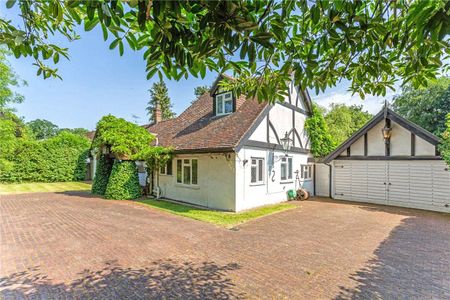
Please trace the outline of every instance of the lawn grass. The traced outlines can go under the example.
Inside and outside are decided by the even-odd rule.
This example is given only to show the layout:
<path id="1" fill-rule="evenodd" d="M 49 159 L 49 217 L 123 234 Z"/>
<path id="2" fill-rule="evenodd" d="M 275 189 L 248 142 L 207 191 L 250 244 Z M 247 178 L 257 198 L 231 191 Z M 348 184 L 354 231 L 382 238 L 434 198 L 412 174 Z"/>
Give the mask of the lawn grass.
<path id="1" fill-rule="evenodd" d="M 43 183 L 29 183 L 7 184 L 0 184 L 0 195 L 11 194 L 33 193 L 40 192 L 56 192 L 77 191 L 90 190 L 91 186 L 90 184 L 83 182 L 65 182 Z"/>
<path id="2" fill-rule="evenodd" d="M 254 219 L 296 207 L 296 205 L 289 203 L 282 203 L 271 205 L 269 205 L 239 213 L 227 212 L 203 209 L 177 203 L 162 200 L 147 199 L 143 200 L 139 200 L 138 202 L 167 212 L 186 217 L 215 224 L 229 228 L 248 221 Z"/>

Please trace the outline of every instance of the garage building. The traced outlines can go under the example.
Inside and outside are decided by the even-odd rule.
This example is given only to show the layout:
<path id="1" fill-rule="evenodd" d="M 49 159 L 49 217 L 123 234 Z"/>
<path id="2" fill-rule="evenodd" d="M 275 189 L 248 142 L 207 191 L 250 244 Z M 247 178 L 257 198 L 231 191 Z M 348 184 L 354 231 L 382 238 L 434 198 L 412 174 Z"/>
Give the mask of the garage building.
<path id="1" fill-rule="evenodd" d="M 450 212 L 450 170 L 439 154 L 437 147 L 440 139 L 424 129 L 400 116 L 386 106 L 377 115 L 333 152 L 316 165 L 316 196 L 329 196 L 336 199 L 372 203 L 445 212 Z"/>

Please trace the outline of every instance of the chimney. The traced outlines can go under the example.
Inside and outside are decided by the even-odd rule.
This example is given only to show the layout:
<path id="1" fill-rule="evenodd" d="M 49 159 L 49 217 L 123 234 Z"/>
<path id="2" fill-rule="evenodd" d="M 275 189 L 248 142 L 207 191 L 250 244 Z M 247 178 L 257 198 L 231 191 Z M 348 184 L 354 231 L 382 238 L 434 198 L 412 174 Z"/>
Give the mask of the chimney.
<path id="1" fill-rule="evenodd" d="M 160 123 L 162 120 L 162 115 L 161 108 L 159 102 L 157 102 L 154 110 L 154 120 L 155 124 Z"/>

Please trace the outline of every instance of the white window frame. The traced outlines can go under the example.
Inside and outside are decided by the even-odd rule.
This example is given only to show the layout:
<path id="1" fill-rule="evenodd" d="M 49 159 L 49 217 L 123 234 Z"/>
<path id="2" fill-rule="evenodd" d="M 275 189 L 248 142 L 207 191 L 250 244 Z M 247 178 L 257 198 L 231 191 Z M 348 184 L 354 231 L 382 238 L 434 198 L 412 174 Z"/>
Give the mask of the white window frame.
<path id="1" fill-rule="evenodd" d="M 306 165 L 301 165 L 300 171 L 301 169 L 300 175 L 302 180 L 307 181 L 312 180 L 312 174 L 313 170 L 312 169 L 312 165 L 308 164 L 304 164 Z M 306 177 L 305 175 L 306 173 Z"/>
<path id="2" fill-rule="evenodd" d="M 160 175 L 173 176 L 173 163 L 171 164 L 172 170 L 171 174 L 167 174 L 169 173 L 168 170 L 169 160 L 165 165 L 160 167 L 159 169 L 159 173 Z M 170 162 L 172 162 L 171 160 Z"/>
<path id="3" fill-rule="evenodd" d="M 192 186 L 198 186 L 198 159 L 196 158 L 177 158 L 176 163 L 176 183 L 181 185 Z M 189 167 L 189 182 L 185 182 L 184 178 L 185 172 L 185 167 Z M 194 166 L 193 161 L 195 161 L 196 167 L 196 183 L 193 183 L 193 164 Z M 181 161 L 181 178 L 178 177 L 178 162 Z"/>
<path id="4" fill-rule="evenodd" d="M 292 181 L 293 177 L 293 157 L 289 156 L 286 156 L 281 158 L 280 169 L 280 180 L 281 182 Z M 282 170 L 282 165 L 285 165 L 285 170 L 286 174 L 283 174 Z"/>
<path id="5" fill-rule="evenodd" d="M 253 185 L 259 185 L 264 184 L 265 180 L 265 159 L 260 157 L 251 157 L 250 170 L 250 184 Z M 252 169 L 256 167 L 256 179 L 257 180 L 253 181 L 252 174 Z M 261 165 L 260 161 L 262 161 Z"/>
<path id="6" fill-rule="evenodd" d="M 218 93 L 215 97 L 216 105 L 216 115 L 218 116 L 230 114 L 233 112 L 233 101 L 232 92 L 230 91 L 231 92 L 227 92 L 219 94 Z M 227 112 L 225 110 L 226 106 L 226 102 L 231 102 L 231 111 Z M 219 105 L 219 101 L 223 102 Z M 219 109 L 221 109 L 221 112 L 219 112 Z"/>

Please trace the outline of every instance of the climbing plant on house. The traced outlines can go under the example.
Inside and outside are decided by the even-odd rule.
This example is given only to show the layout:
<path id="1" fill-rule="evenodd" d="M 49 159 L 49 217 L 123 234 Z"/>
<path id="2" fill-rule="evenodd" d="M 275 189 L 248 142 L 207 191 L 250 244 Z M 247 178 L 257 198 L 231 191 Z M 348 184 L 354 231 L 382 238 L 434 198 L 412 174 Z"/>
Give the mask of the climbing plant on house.
<path id="1" fill-rule="evenodd" d="M 312 115 L 306 120 L 305 124 L 305 128 L 307 131 L 310 142 L 311 147 L 311 151 L 314 156 L 321 157 L 325 156 L 331 152 L 335 147 L 334 142 L 324 118 L 320 110 L 316 104 L 313 104 L 312 111 Z"/>
<path id="2" fill-rule="evenodd" d="M 165 160 L 169 155 L 170 149 L 159 146 L 152 146 L 151 144 L 155 137 L 144 128 L 121 118 L 115 117 L 111 115 L 107 115 L 100 120 L 97 125 L 96 135 L 93 142 L 93 147 L 99 149 L 103 152 L 109 153 L 115 160 L 110 173 L 105 168 L 96 180 L 100 180 L 102 189 L 99 188 L 99 194 L 103 193 L 104 182 L 107 182 L 104 192 L 106 198 L 111 199 L 134 199 L 140 196 L 141 194 L 135 161 L 148 161 L 150 166 L 155 167 Z"/>
<path id="3" fill-rule="evenodd" d="M 124 200 L 135 199 L 141 196 L 141 189 L 139 184 L 139 180 L 136 165 L 134 161 L 127 161 L 115 160 L 112 169 L 108 182 L 105 193 L 105 198 L 110 199 L 117 199 Z"/>
<path id="4" fill-rule="evenodd" d="M 101 154 L 99 158 L 94 178 L 91 192 L 94 194 L 101 195 L 105 195 L 106 189 L 111 172 L 113 163 L 113 161 L 111 158 L 107 157 L 103 154 Z"/>

